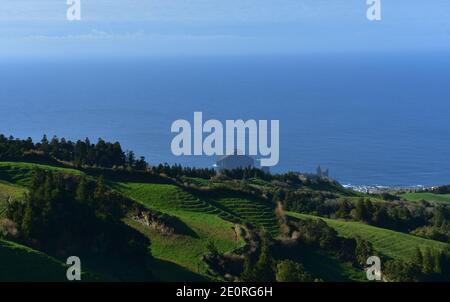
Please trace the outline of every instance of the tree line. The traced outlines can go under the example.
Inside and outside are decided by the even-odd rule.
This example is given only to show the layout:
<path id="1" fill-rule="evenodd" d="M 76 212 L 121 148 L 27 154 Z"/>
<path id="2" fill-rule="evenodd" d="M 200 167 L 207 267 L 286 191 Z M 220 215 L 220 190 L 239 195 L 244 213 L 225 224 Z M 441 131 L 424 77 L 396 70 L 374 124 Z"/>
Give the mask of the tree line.
<path id="1" fill-rule="evenodd" d="M 0 161 L 15 161 L 25 159 L 32 154 L 39 155 L 44 158 L 54 159 L 72 164 L 76 166 L 95 166 L 108 168 L 119 167 L 130 167 L 137 170 L 145 170 L 148 165 L 143 156 L 137 159 L 133 151 L 123 151 L 119 142 L 111 143 L 99 138 L 97 142 L 93 143 L 87 138 L 84 140 L 71 141 L 64 138 L 59 139 L 55 136 L 49 140 L 45 134 L 39 142 L 36 143 L 30 138 L 23 140 L 15 138 L 11 136 L 7 138 L 3 135 L 0 135 Z"/>

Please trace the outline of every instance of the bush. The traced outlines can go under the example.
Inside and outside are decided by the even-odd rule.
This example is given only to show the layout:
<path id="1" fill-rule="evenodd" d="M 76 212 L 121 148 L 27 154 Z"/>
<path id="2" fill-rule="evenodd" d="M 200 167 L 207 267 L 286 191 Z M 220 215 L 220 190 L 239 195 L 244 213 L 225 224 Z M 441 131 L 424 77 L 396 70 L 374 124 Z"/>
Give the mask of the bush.
<path id="1" fill-rule="evenodd" d="M 307 273 L 302 265 L 296 262 L 289 260 L 283 260 L 277 264 L 276 281 L 279 282 L 310 282 L 314 281 L 313 277 L 308 273 Z"/>

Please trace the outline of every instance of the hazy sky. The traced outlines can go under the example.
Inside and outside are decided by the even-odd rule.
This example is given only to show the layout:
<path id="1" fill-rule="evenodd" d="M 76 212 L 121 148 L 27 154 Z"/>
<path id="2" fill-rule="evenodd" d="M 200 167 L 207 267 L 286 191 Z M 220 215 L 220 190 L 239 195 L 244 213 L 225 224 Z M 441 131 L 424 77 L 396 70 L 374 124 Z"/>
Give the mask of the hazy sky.
<path id="1" fill-rule="evenodd" d="M 450 0 L 382 0 L 382 21 L 372 23 L 366 19 L 367 0 L 81 0 L 81 21 L 73 22 L 66 21 L 67 0 L 0 0 L 0 58 L 8 58 L 12 56 L 66 56 L 80 55 L 123 56 L 177 54 L 294 54 L 301 53 L 391 51 L 450 51 Z"/>

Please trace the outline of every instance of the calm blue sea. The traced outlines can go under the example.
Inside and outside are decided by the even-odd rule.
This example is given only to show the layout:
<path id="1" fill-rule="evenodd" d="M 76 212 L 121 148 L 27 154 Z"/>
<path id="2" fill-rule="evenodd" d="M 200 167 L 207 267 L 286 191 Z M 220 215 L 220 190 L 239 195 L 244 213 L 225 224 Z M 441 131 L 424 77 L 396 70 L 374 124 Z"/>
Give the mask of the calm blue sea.
<path id="1" fill-rule="evenodd" d="M 120 141 L 125 148 L 135 150 L 138 155 L 144 155 L 153 164 L 164 162 L 206 167 L 213 165 L 214 158 L 196 157 L 177 158 L 171 155 L 171 122 L 180 118 L 192 120 L 194 111 L 203 111 L 205 119 L 280 119 L 281 137 L 280 163 L 273 171 L 314 171 L 318 164 L 330 169 L 331 176 L 344 184 L 405 186 L 450 184 L 450 55 L 364 55 L 317 55 L 270 57 L 173 57 L 145 59 L 55 60 L 1 61 L 0 66 L 0 132 L 18 137 L 40 139 L 44 133 L 73 139 L 86 137 Z"/>

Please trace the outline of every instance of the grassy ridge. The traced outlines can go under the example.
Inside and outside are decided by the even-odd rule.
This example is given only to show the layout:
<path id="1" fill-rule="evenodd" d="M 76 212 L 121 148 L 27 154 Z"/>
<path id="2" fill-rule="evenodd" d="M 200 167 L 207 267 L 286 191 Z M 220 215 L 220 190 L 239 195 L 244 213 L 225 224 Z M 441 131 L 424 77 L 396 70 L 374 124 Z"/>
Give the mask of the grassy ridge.
<path id="1" fill-rule="evenodd" d="M 127 219 L 123 221 L 150 238 L 152 253 L 156 260 L 153 269 L 154 276 L 162 281 L 199 281 L 208 279 L 206 266 L 201 257 L 207 250 L 208 243 L 212 241 L 220 252 L 227 252 L 242 246 L 243 242 L 234 232 L 234 222 L 241 221 L 250 223 L 258 227 L 263 226 L 274 234 L 277 232 L 277 224 L 273 209 L 262 201 L 238 194 L 200 194 L 195 191 L 191 193 L 176 185 L 151 183 L 121 182 L 109 180 L 108 185 L 151 210 L 155 210 L 175 216 L 183 222 L 193 233 L 186 235 L 165 236 L 140 223 Z M 359 236 L 371 242 L 377 250 L 388 256 L 401 259 L 408 259 L 413 255 L 415 246 L 422 248 L 429 247 L 440 249 L 446 248 L 446 244 L 402 233 L 374 227 L 360 223 L 328 219 L 323 219 L 332 227 L 336 229 L 341 236 L 352 237 Z M 77 170 L 25 163 L 0 163 L 0 194 L 18 199 L 25 191 L 34 167 L 66 173 L 80 175 L 84 173 Z M 29 262 L 42 263 L 42 267 L 48 266 L 50 271 L 39 275 L 23 275 L 31 280 L 53 281 L 55 276 L 60 276 L 60 269 L 56 264 L 62 265 L 64 269 L 63 279 L 65 279 L 65 269 L 63 264 L 43 254 L 24 247 L 3 241 L 0 247 L 0 279 L 5 277 L 1 275 L 2 263 L 1 259 L 8 259 L 9 267 L 20 260 L 25 265 Z M 326 281 L 364 280 L 364 275 L 345 264 L 316 252 L 312 251 L 301 256 L 306 268 Z M 295 213 L 287 213 L 296 218 L 319 218 L 314 216 Z M 41 258 L 33 261 L 36 252 Z M 22 273 L 17 273 L 16 279 L 20 277 Z M 54 261 L 46 262 L 46 258 Z"/>
<path id="2" fill-rule="evenodd" d="M 418 202 L 423 200 L 428 201 L 433 201 L 437 202 L 450 203 L 450 194 L 444 194 L 424 193 L 404 193 L 406 194 L 402 194 L 399 196 L 408 201 Z"/>
<path id="3" fill-rule="evenodd" d="M 0 280 L 5 281 L 12 282 L 16 281 L 21 282 L 31 281 L 36 282 L 42 281 L 51 282 L 56 282 L 67 281 L 66 274 L 67 266 L 62 262 L 43 253 L 16 243 L 0 239 Z M 96 280 L 93 274 L 86 273 L 82 273 L 82 280 L 91 281 Z"/>
<path id="4" fill-rule="evenodd" d="M 250 223 L 257 227 L 263 227 L 274 235 L 278 234 L 278 227 L 276 218 L 274 214 L 274 210 L 267 205 L 263 203 L 258 203 L 257 201 L 244 198 L 232 197 L 234 198 L 218 198 L 214 200 L 226 210 L 234 215 L 238 217 L 242 220 Z"/>
<path id="5" fill-rule="evenodd" d="M 63 263 L 42 253 L 27 247 L 14 243 L 8 241 L 0 240 L 0 280 L 17 281 L 66 281 L 66 268 Z"/>
<path id="6" fill-rule="evenodd" d="M 230 251 L 240 246 L 244 243 L 237 238 L 233 229 L 233 223 L 221 219 L 218 214 L 227 214 L 233 216 L 214 207 L 173 185 L 159 184 L 145 184 L 109 182 L 114 188 L 149 208 L 177 216 L 194 232 L 195 236 L 186 236 L 182 235 L 171 237 L 159 234 L 133 221 L 124 221 L 126 223 L 142 232 L 150 238 L 152 253 L 156 259 L 155 268 L 161 271 L 154 276 L 161 276 L 165 281 L 176 280 L 201 280 L 206 271 L 206 267 L 200 257 L 206 252 L 206 246 L 211 240 L 221 252 Z M 33 170 L 37 167 L 47 170 L 78 175 L 84 174 L 77 170 L 28 163 L 0 162 L 0 179 L 9 182 L 3 184 L 11 193 L 13 189 L 19 189 L 18 185 L 27 186 Z M 188 279 L 179 279 L 183 275 Z"/>
<path id="7" fill-rule="evenodd" d="M 225 220 L 232 222 L 245 221 L 257 227 L 264 227 L 275 235 L 278 231 L 277 221 L 275 217 L 273 209 L 266 204 L 258 200 L 251 200 L 247 198 L 238 196 L 228 197 L 218 197 L 214 195 L 209 198 L 202 198 L 185 191 L 181 188 L 174 185 L 160 184 L 120 183 L 112 183 L 112 187 L 135 200 L 145 204 L 147 207 L 167 212 L 180 211 L 197 212 L 216 215 Z"/>
<path id="8" fill-rule="evenodd" d="M 201 280 L 205 277 L 206 268 L 200 258 L 205 252 L 207 243 L 212 240 L 221 252 L 229 251 L 242 245 L 242 241 L 237 241 L 232 228 L 232 224 L 223 220 L 214 212 L 208 213 L 207 207 L 203 213 L 197 208 L 193 209 L 186 206 L 186 201 L 190 202 L 197 199 L 193 195 L 183 191 L 181 188 L 171 185 L 125 183 L 118 183 L 114 187 L 129 197 L 141 203 L 151 209 L 156 208 L 167 213 L 178 217 L 184 222 L 195 232 L 197 236 L 186 236 L 182 235 L 170 236 L 164 236 L 136 222 L 127 219 L 127 223 L 148 236 L 152 242 L 152 255 L 166 264 L 176 264 L 175 268 L 161 269 L 158 275 L 163 280 L 172 281 Z M 317 276 L 327 281 L 363 281 L 365 277 L 364 273 L 353 268 L 349 264 L 341 263 L 334 258 L 311 251 L 306 251 L 301 257 L 307 268 Z M 226 208 L 240 216 L 251 215 L 258 215 L 265 218 L 266 213 L 272 213 L 269 207 L 256 205 L 250 206 L 252 201 L 244 199 L 232 198 L 215 199 L 211 203 L 222 208 Z M 266 217 L 274 220 L 273 215 Z"/>
<path id="9" fill-rule="evenodd" d="M 353 237 L 358 236 L 372 243 L 375 249 L 387 256 L 404 260 L 408 260 L 413 257 L 416 247 L 423 249 L 427 247 L 434 249 L 442 250 L 450 245 L 444 243 L 390 230 L 376 227 L 357 222 L 328 219 L 315 216 L 291 212 L 287 215 L 301 219 L 322 219 L 330 226 L 336 230 L 340 236 L 349 237 Z"/>
<path id="10" fill-rule="evenodd" d="M 31 178 L 31 172 L 37 168 L 45 170 L 50 170 L 58 172 L 79 175 L 83 175 L 84 173 L 78 170 L 65 168 L 56 167 L 38 164 L 31 163 L 15 162 L 0 162 L 0 179 L 7 182 L 21 186 L 27 187 Z"/>
<path id="11" fill-rule="evenodd" d="M 208 242 L 213 242 L 220 252 L 224 252 L 232 250 L 242 245 L 244 243 L 237 238 L 233 228 L 233 223 L 222 219 L 218 216 L 219 210 L 209 205 L 201 203 L 197 198 L 174 185 L 158 184 L 118 183 L 112 185 L 117 190 L 148 208 L 157 210 L 177 217 L 183 222 L 196 234 L 192 236 L 181 235 L 171 236 L 164 236 L 142 225 L 132 221 L 125 221 L 130 225 L 139 230 L 150 238 L 152 243 L 151 247 L 153 256 L 157 259 L 176 264 L 193 273 L 201 275 L 205 275 L 206 271 L 206 267 L 201 258 L 206 251 Z M 186 206 L 198 202 L 198 206 L 193 208 Z M 171 277 L 175 278 L 178 276 L 174 275 Z"/>

